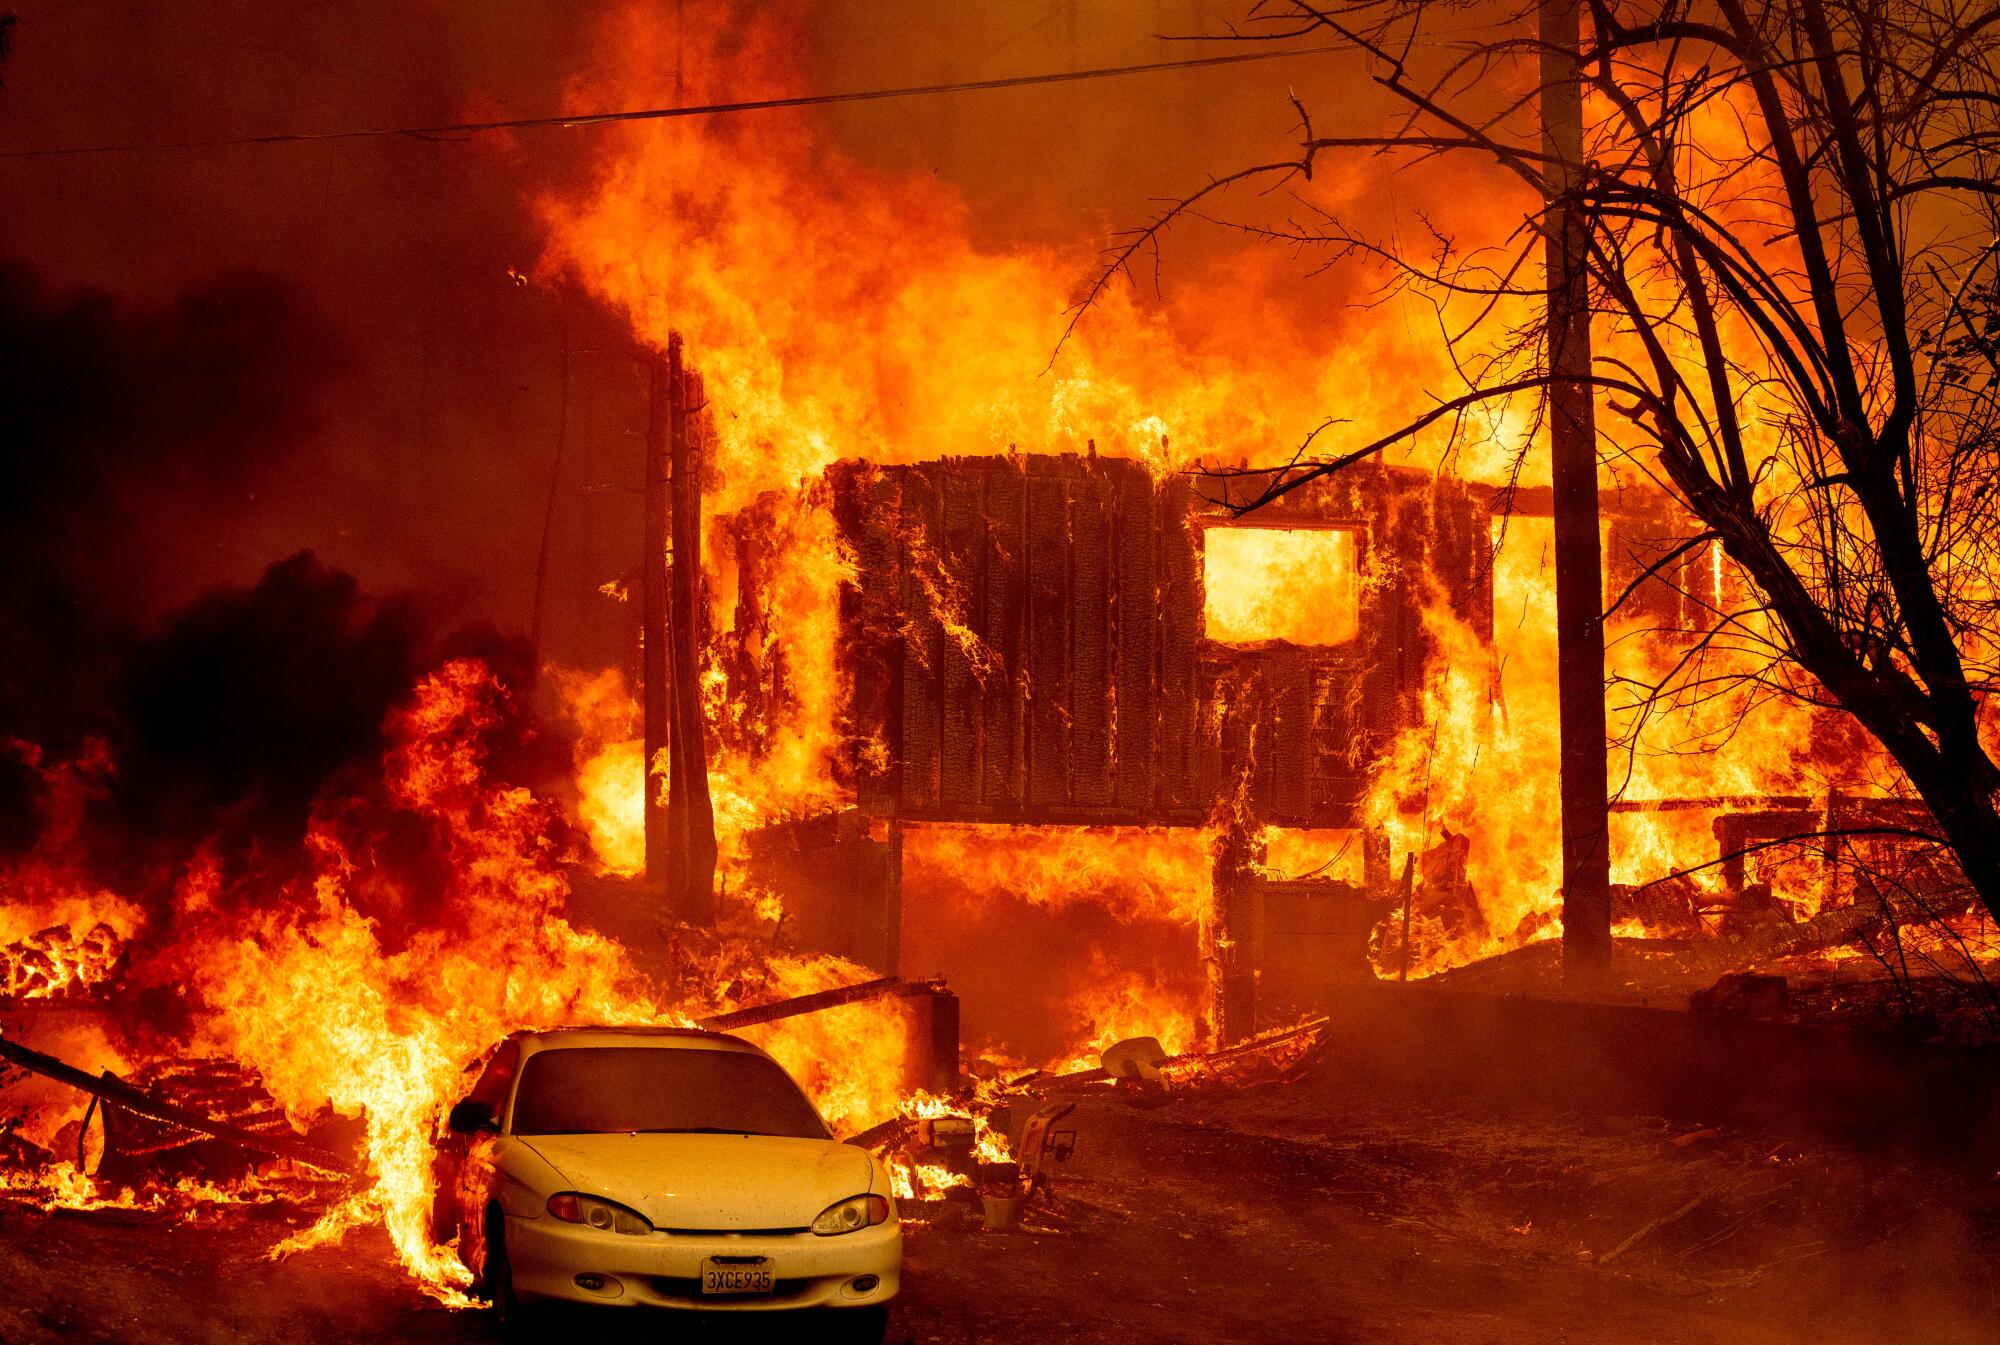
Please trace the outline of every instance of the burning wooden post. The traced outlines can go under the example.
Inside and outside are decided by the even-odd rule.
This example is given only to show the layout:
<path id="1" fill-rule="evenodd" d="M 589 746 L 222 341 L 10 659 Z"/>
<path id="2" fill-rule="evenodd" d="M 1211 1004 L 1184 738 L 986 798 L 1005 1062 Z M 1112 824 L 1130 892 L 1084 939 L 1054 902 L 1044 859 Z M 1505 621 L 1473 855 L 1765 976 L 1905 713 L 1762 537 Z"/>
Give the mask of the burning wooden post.
<path id="1" fill-rule="evenodd" d="M 671 700 L 669 756 L 668 830 L 676 849 L 671 872 L 670 903 L 678 919 L 706 927 L 714 922 L 714 879 L 717 854 L 712 803 L 709 791 L 700 674 L 702 610 L 701 471 L 695 416 L 703 407 L 700 378 L 684 367 L 681 337 L 670 334 L 667 357 L 671 516 L 671 625 L 669 649 Z"/>
<path id="2" fill-rule="evenodd" d="M 921 994 L 910 997 L 918 1022 L 913 1026 L 911 1072 L 916 1085 L 936 1093 L 949 1091 L 960 1083 L 960 1004 L 956 995 L 939 982 L 925 983 Z"/>
<path id="3" fill-rule="evenodd" d="M 1253 879 L 1254 864 L 1261 851 L 1257 850 L 1240 802 L 1244 786 L 1239 782 L 1236 803 L 1227 810 L 1226 823 L 1215 849 L 1212 872 L 1213 938 L 1217 991 L 1214 1012 L 1216 1032 L 1225 1044 L 1242 1040 L 1254 1035 L 1257 1016 L 1258 967 L 1263 947 L 1263 905 Z"/>

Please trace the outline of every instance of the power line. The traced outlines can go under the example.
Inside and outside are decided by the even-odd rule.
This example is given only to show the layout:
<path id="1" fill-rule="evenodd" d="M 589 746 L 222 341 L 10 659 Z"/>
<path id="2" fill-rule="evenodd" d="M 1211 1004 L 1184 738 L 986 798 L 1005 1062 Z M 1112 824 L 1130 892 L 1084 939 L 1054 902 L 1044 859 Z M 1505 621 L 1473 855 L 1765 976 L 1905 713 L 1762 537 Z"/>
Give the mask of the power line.
<path id="1" fill-rule="evenodd" d="M 1168 71 L 1222 66 L 1331 53 L 1341 49 L 1334 44 L 1073 71 L 1050 72 L 973 81 L 745 101 L 398 128 L 357 128 L 332 131 L 281 133 L 171 142 L 145 142 L 0 150 L 0 159 L 54 158 L 398 137 L 429 139 L 465 136 L 491 131 L 586 127 L 611 123 L 725 115 L 812 106 L 1007 89 L 1123 77 Z"/>

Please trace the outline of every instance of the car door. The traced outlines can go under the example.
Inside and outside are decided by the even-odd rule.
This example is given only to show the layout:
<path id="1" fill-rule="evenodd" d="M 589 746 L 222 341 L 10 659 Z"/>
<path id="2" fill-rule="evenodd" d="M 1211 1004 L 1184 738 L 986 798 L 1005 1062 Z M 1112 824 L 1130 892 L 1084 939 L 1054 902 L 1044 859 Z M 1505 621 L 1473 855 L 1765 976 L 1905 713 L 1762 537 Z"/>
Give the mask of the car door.
<path id="1" fill-rule="evenodd" d="M 463 1236 L 464 1228 L 480 1230 L 485 1192 L 490 1186 L 492 1134 L 462 1133 L 447 1129 L 439 1141 L 433 1165 L 434 1190 L 432 1212 L 432 1234 L 434 1241 L 447 1242 L 459 1237 L 462 1255 L 467 1250 Z M 510 1038 L 494 1050 L 463 1101 L 483 1103 L 491 1108 L 495 1116 L 503 1116 L 520 1062 L 519 1043 Z"/>

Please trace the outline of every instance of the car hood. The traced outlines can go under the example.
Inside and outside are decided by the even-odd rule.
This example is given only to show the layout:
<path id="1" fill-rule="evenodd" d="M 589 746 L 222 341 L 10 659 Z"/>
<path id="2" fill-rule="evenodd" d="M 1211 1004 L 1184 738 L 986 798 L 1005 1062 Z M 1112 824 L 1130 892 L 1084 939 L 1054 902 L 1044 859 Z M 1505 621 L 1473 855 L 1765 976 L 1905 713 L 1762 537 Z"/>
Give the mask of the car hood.
<path id="1" fill-rule="evenodd" d="M 744 1230 L 806 1227 L 831 1204 L 870 1190 L 874 1164 L 866 1150 L 828 1140 L 749 1135 L 613 1134 L 517 1137 L 521 1143 L 558 1170 L 571 1189 L 627 1204 L 662 1229 Z"/>

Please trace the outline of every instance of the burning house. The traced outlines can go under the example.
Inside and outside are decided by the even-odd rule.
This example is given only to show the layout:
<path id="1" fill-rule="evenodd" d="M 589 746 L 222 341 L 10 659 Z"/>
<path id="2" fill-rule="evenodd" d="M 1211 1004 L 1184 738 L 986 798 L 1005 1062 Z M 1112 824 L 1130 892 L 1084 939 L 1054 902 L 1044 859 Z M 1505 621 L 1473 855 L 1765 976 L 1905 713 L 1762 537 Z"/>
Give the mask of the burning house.
<path id="1" fill-rule="evenodd" d="M 1032 829 L 1038 844 L 1075 829 L 1196 829 L 1206 838 L 1188 883 L 1213 895 L 1207 912 L 1191 900 L 1183 914 L 1202 927 L 1192 943 L 1221 999 L 1223 1037 L 1243 1037 L 1262 1024 L 1296 1021 L 1323 982 L 1368 974 L 1367 936 L 1391 901 L 1388 839 L 1366 814 L 1368 789 L 1392 740 L 1417 720 L 1428 656 L 1422 608 L 1438 600 L 1474 629 L 1490 629 L 1489 495 L 1418 471 L 1376 468 L 1341 476 L 1244 519 L 1194 477 L 1156 478 L 1139 463 L 1107 457 L 1018 455 L 885 467 L 849 462 L 835 470 L 832 505 L 856 568 L 840 606 L 841 655 L 853 688 L 842 726 L 855 740 L 855 819 L 833 832 L 791 828 L 754 848 L 781 853 L 797 878 L 827 871 L 827 852 L 846 847 L 881 856 L 846 890 L 779 880 L 807 929 L 833 931 L 834 950 L 895 966 L 906 927 L 956 918 L 940 894 L 907 892 L 902 857 L 940 831 L 1003 850 L 1013 829 Z M 1344 857 L 1339 874 L 1278 881 L 1264 867 L 1267 828 L 1309 834 Z"/>
<path id="2" fill-rule="evenodd" d="M 989 867 L 1002 887 L 1064 881 L 1010 870 L 1000 856 L 1030 846 L 1074 864 L 1096 845 L 1130 863 L 1143 851 L 1172 854 L 1181 898 L 1149 905 L 1183 935 L 1168 946 L 1191 1032 L 1232 1041 L 1317 1011 L 1340 982 L 1419 973 L 1554 933 L 1553 885 L 1511 909 L 1484 817 L 1520 807 L 1501 796 L 1411 819 L 1432 803 L 1399 755 L 1424 742 L 1427 775 L 1439 768 L 1430 714 L 1472 715 L 1477 705 L 1438 706 L 1440 671 L 1459 658 L 1463 700 L 1497 701 L 1513 638 L 1495 642 L 1495 575 L 1524 603 L 1516 556 L 1547 526 L 1547 492 L 1504 492 L 1409 467 L 1359 466 L 1245 511 L 1274 478 L 1253 473 L 1155 475 L 1140 463 L 1089 453 L 839 464 L 828 476 L 847 572 L 839 594 L 839 662 L 849 695 L 840 716 L 854 799 L 849 811 L 752 835 L 749 880 L 782 897 L 802 942 L 896 970 L 909 940 L 963 983 L 1010 938 L 1044 959 L 1067 941 L 1054 929 L 983 930 L 974 949 L 936 936 L 967 924 L 965 872 Z M 1909 805 L 1826 795 L 1690 795 L 1665 772 L 1611 805 L 1624 848 L 1614 915 L 1624 935 L 1696 941 L 1772 920 L 1789 929 L 1819 910 L 1875 905 L 1867 861 L 1832 844 L 1858 818 Z M 1611 510 L 1607 591 L 1626 593 L 1620 629 L 1654 663 L 1709 636 L 1724 610 L 1700 553 L 1660 567 L 1678 525 L 1660 496 L 1634 489 Z M 1545 741 L 1505 758 L 1507 739 L 1488 724 L 1471 754 L 1451 764 L 1500 789 L 1548 766 Z M 1962 910 L 1963 886 L 1928 858 L 1875 866 Z M 1737 779 L 1787 779 L 1780 761 L 1743 753 Z M 1407 923 L 1417 910 L 1443 946 L 1413 949 Z M 753 569 L 740 567 L 736 611 L 759 607 Z M 1797 941 L 1844 942 L 1854 931 L 1844 918 Z M 1657 771 L 1663 759 L 1635 741 L 1634 758 Z M 1137 963 L 1163 956 L 1141 935 Z"/>

